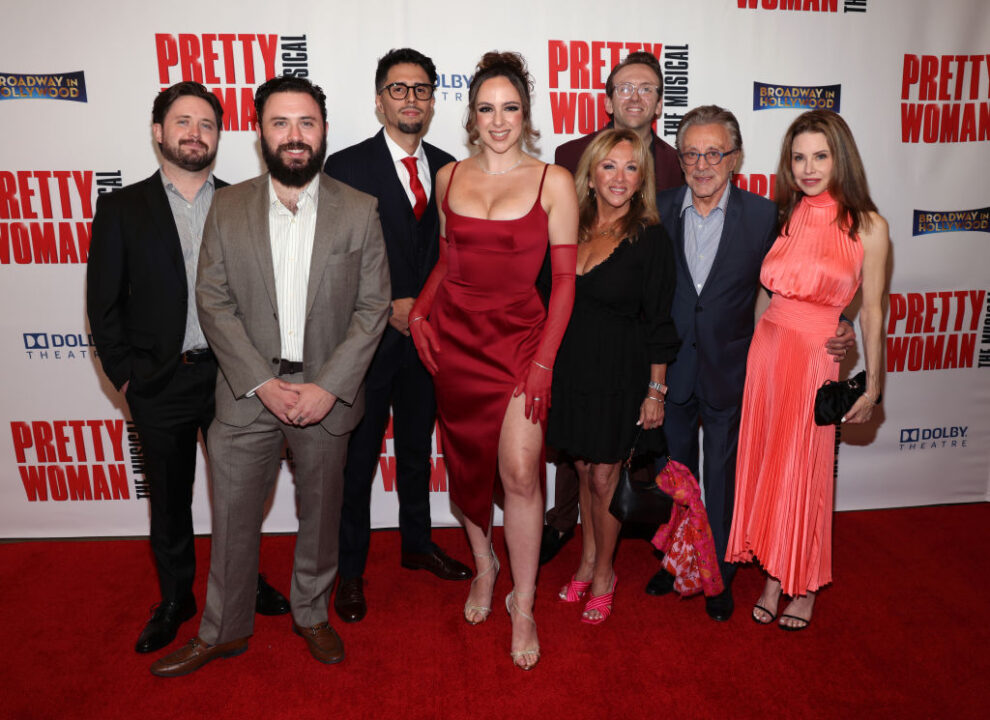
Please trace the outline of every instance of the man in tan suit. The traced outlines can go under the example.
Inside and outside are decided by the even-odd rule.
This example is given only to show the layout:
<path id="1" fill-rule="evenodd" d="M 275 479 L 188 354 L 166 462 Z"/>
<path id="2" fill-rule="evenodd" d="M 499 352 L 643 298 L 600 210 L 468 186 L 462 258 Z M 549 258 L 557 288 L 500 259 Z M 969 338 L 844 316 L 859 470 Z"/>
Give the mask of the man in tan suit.
<path id="1" fill-rule="evenodd" d="M 363 379 L 386 324 L 391 295 L 385 249 L 375 200 L 319 172 L 326 152 L 326 112 L 324 92 L 304 79 L 286 76 L 273 79 L 258 87 L 255 99 L 262 153 L 270 173 L 218 192 L 206 221 L 197 282 L 197 299 L 202 327 L 222 370 L 217 380 L 216 417 L 209 434 L 209 453 L 213 475 L 213 536 L 207 600 L 198 635 L 186 647 L 153 663 L 151 672 L 166 677 L 184 675 L 219 657 L 229 657 L 245 651 L 253 628 L 254 590 L 264 503 L 277 476 L 283 441 L 292 451 L 299 523 L 290 598 L 294 631 L 305 639 L 312 655 L 321 662 L 336 663 L 345 657 L 342 642 L 327 621 L 330 591 L 336 575 L 344 464 L 349 435 L 364 411 Z"/>

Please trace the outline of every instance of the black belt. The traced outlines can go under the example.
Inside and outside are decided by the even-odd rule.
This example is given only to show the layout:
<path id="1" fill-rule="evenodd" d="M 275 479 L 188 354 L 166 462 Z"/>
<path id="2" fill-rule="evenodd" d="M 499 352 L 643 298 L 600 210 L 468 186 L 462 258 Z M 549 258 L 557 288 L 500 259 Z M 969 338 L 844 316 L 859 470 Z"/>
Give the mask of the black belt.
<path id="1" fill-rule="evenodd" d="M 303 373 L 303 363 L 299 361 L 292 361 L 282 358 L 279 361 L 279 370 L 278 372 L 279 376 L 292 374 Z"/>
<path id="2" fill-rule="evenodd" d="M 215 361 L 214 353 L 208 348 L 201 348 L 199 349 L 194 349 L 183 352 L 180 356 L 180 361 L 184 364 L 190 365 L 208 361 Z"/>

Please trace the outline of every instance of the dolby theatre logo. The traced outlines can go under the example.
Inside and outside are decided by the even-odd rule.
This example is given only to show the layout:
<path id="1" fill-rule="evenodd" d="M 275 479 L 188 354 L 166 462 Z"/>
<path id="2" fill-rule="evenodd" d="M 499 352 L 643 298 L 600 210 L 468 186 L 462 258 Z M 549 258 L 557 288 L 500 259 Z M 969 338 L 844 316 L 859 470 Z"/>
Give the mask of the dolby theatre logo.
<path id="1" fill-rule="evenodd" d="M 940 426 L 942 427 L 912 428 L 900 428 L 899 451 L 910 451 L 940 449 L 955 449 L 967 447 L 968 437 L 968 426 Z"/>
<path id="2" fill-rule="evenodd" d="M 473 75 L 464 73 L 452 73 L 438 72 L 438 79 L 434 97 L 441 102 L 467 103 L 468 91 Z"/>
<path id="3" fill-rule="evenodd" d="M 67 360 L 82 359 L 97 355 L 95 344 L 92 334 L 72 333 L 26 332 L 22 334 L 24 351 L 28 359 L 35 360 Z"/>
<path id="4" fill-rule="evenodd" d="M 663 73 L 663 111 L 657 121 L 656 133 L 662 137 L 675 135 L 680 121 L 689 108 L 689 46 L 685 44 L 646 43 L 635 41 L 626 42 L 599 40 L 549 40 L 549 95 L 554 135 L 587 135 L 605 126 L 610 119 L 605 107 L 605 84 L 611 69 L 632 52 L 649 52 L 658 59 Z"/>
<path id="5" fill-rule="evenodd" d="M 308 77 L 308 47 L 306 34 L 284 35 L 265 33 L 247 33 L 222 32 L 201 34 L 183 33 L 176 35 L 161 33 L 155 34 L 155 48 L 158 70 L 158 80 L 162 89 L 180 81 L 195 81 L 203 84 L 219 98 L 223 110 L 223 128 L 227 131 L 254 131 L 256 127 L 254 112 L 254 91 L 258 85 L 278 75 Z"/>

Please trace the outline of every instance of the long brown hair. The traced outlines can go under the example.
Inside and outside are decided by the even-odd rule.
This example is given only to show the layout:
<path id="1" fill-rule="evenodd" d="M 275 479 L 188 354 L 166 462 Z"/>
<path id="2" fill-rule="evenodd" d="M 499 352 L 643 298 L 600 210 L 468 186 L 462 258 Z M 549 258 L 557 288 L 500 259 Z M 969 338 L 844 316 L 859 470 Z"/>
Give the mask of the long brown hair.
<path id="1" fill-rule="evenodd" d="M 598 216 L 597 200 L 591 191 L 590 182 L 595 168 L 620 142 L 629 142 L 643 179 L 640 189 L 632 197 L 628 211 L 619 221 L 620 238 L 634 238 L 640 229 L 660 222 L 656 204 L 655 176 L 653 158 L 650 149 L 633 130 L 612 128 L 600 132 L 589 145 L 581 156 L 575 177 L 575 182 L 579 203 L 579 224 L 578 243 L 589 241 Z"/>
<path id="2" fill-rule="evenodd" d="M 812 110 L 799 115 L 788 129 L 783 140 L 777 173 L 776 198 L 779 225 L 783 234 L 787 234 L 789 222 L 794 210 L 804 195 L 798 187 L 792 169 L 792 150 L 794 139 L 802 133 L 822 133 L 825 137 L 833 159 L 833 165 L 828 190 L 837 203 L 836 223 L 854 240 L 860 228 L 869 229 L 870 223 L 869 213 L 878 211 L 871 198 L 865 172 L 857 146 L 850 129 L 841 116 L 829 110 Z"/>

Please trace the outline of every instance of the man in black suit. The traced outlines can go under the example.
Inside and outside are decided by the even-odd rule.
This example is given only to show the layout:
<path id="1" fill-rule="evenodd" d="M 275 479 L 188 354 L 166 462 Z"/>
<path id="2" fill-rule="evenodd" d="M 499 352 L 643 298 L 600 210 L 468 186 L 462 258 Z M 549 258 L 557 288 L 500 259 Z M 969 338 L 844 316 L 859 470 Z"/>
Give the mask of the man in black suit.
<path id="1" fill-rule="evenodd" d="M 741 164 L 742 140 L 738 122 L 732 112 L 711 104 L 690 110 L 682 119 L 677 134 L 677 148 L 687 185 L 658 193 L 658 210 L 674 246 L 677 279 L 672 313 L 682 345 L 676 361 L 668 366 L 664 428 L 671 458 L 687 465 L 704 486 L 705 504 L 725 589 L 720 595 L 706 598 L 706 613 L 716 621 L 728 621 L 734 608 L 731 586 L 736 566 L 724 561 L 733 512 L 737 444 L 747 356 L 754 329 L 754 317 L 762 262 L 777 236 L 777 209 L 773 202 L 731 185 L 732 172 Z M 849 325 L 840 322 L 835 336 L 826 343 L 837 362 L 856 340 Z M 674 577 L 662 569 L 649 581 L 646 592 L 661 596 L 673 591 Z M 703 432 L 704 471 L 699 475 L 699 423 Z"/>
<path id="2" fill-rule="evenodd" d="M 162 156 L 161 169 L 145 180 L 98 199 L 87 269 L 87 304 L 89 321 L 103 369 L 115 387 L 124 393 L 140 438 L 150 493 L 150 539 L 162 594 L 136 644 L 136 652 L 149 653 L 170 644 L 181 624 L 197 613 L 192 587 L 195 571 L 194 539 L 191 506 L 196 464 L 197 431 L 205 435 L 213 418 L 217 363 L 200 328 L 193 294 L 203 227 L 215 190 L 227 184 L 211 175 L 221 130 L 222 108 L 216 96 L 197 82 L 181 82 L 162 91 L 153 103 L 152 130 Z M 273 615 L 289 612 L 287 600 L 258 576 L 256 612 Z"/>
<path id="3" fill-rule="evenodd" d="M 613 68 L 606 81 L 606 109 L 613 118 L 607 127 L 632 130 L 637 133 L 652 151 L 657 192 L 682 185 L 683 179 L 676 150 L 653 133 L 652 125 L 662 111 L 663 78 L 658 59 L 648 52 L 633 52 Z M 545 563 L 554 557 L 572 536 L 578 519 L 578 481 L 576 472 L 569 462 L 559 461 L 556 468 L 554 506 L 548 510 L 541 544 L 540 563 Z M 560 145 L 555 152 L 555 163 L 575 173 L 582 154 L 600 130 Z M 540 283 L 545 287 L 549 272 L 549 263 L 545 262 Z"/>
<path id="4" fill-rule="evenodd" d="M 385 126 L 375 136 L 329 156 L 324 169 L 328 175 L 377 198 L 388 258 L 392 287 L 391 316 L 366 378 L 366 413 L 352 434 L 348 447 L 340 534 L 339 583 L 334 602 L 335 611 L 346 622 L 361 621 L 367 610 L 363 581 L 370 538 L 370 497 L 391 405 L 392 410 L 403 568 L 428 570 L 445 580 L 469 579 L 470 569 L 448 556 L 431 541 L 430 499 L 431 441 L 436 412 L 433 381 L 419 359 L 408 330 L 408 313 L 438 258 L 439 219 L 433 189 L 437 170 L 455 158 L 422 140 L 432 115 L 437 75 L 433 60 L 407 47 L 391 51 L 379 60 L 375 76 L 376 108 Z"/>

